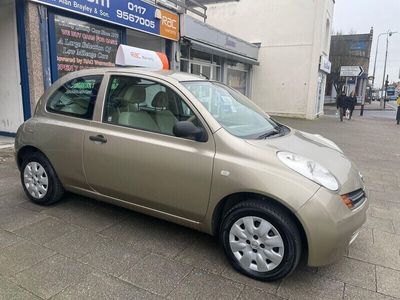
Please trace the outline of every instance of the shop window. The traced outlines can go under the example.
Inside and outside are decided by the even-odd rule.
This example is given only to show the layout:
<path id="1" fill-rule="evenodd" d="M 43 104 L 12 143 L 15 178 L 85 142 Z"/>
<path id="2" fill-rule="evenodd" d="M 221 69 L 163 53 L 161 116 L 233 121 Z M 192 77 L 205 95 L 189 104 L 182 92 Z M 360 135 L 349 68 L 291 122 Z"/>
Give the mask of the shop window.
<path id="1" fill-rule="evenodd" d="M 102 76 L 98 75 L 99 76 L 88 76 L 76 78 L 66 83 L 59 88 L 57 90 L 49 99 L 47 103 L 46 109 L 51 112 L 87 119 L 92 119 L 95 104 L 97 96 L 102 80 Z"/>
<path id="2" fill-rule="evenodd" d="M 246 71 L 236 69 L 228 68 L 227 73 L 227 84 L 244 95 L 246 95 L 247 91 L 248 72 Z"/>
<path id="3" fill-rule="evenodd" d="M 196 64 L 192 63 L 191 66 L 191 73 L 197 75 L 201 75 L 201 66 L 198 64 Z"/>
<path id="4" fill-rule="evenodd" d="M 50 28 L 51 36 L 50 40 L 52 52 L 52 76 L 54 80 L 70 72 L 89 68 L 110 67 L 115 66 L 115 60 L 117 49 L 121 41 L 121 31 L 117 29 L 113 29 L 110 25 L 104 26 L 82 20 L 59 15 L 50 14 L 51 21 L 49 25 L 55 28 Z"/>

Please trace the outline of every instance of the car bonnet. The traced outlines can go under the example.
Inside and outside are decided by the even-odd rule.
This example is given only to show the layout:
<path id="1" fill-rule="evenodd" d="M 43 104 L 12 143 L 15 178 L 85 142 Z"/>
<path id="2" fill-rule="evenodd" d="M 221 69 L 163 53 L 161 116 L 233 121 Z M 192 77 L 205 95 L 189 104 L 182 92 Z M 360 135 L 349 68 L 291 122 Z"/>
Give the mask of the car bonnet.
<path id="1" fill-rule="evenodd" d="M 341 194 L 348 193 L 363 187 L 363 183 L 358 170 L 352 162 L 346 157 L 338 146 L 333 142 L 318 135 L 311 134 L 292 129 L 290 133 L 284 136 L 257 140 L 245 140 L 250 144 L 262 150 L 262 149 L 271 148 L 276 150 L 276 152 L 285 151 L 294 153 L 317 162 L 326 168 L 335 176 L 339 183 L 339 193 Z"/>

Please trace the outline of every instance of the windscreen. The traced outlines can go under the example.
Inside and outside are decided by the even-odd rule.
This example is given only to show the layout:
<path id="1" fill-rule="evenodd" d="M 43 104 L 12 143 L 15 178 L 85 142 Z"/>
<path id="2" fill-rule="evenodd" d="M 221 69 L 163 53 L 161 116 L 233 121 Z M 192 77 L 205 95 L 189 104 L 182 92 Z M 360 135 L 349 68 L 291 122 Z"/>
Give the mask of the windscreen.
<path id="1" fill-rule="evenodd" d="M 261 110 L 242 94 L 220 83 L 207 81 L 190 81 L 182 83 L 202 104 L 212 115 L 223 128 L 233 135 L 238 137 L 251 139 L 263 137 L 270 132 L 276 131 L 279 125 L 272 120 Z"/>

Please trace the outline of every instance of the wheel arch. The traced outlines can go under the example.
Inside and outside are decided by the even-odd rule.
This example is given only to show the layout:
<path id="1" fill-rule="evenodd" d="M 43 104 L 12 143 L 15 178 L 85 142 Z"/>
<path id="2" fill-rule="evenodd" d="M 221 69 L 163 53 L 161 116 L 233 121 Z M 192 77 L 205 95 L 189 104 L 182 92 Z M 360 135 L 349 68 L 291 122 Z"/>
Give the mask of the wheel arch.
<path id="1" fill-rule="evenodd" d="M 50 162 L 48 158 L 45 153 L 38 148 L 34 146 L 29 145 L 25 145 L 19 149 L 16 155 L 16 158 L 18 169 L 21 170 L 23 159 L 27 154 L 32 153 L 39 153 L 41 154 Z"/>
<path id="2" fill-rule="evenodd" d="M 264 201 L 268 201 L 272 205 L 278 207 L 286 212 L 291 218 L 295 223 L 301 234 L 301 239 L 303 247 L 303 255 L 308 256 L 308 242 L 306 233 L 301 221 L 298 218 L 293 211 L 279 201 L 269 196 L 257 193 L 251 192 L 238 192 L 229 195 L 225 197 L 219 202 L 215 208 L 212 218 L 212 235 L 218 235 L 222 221 L 223 215 L 230 209 L 238 203 L 244 200 L 249 199 Z"/>

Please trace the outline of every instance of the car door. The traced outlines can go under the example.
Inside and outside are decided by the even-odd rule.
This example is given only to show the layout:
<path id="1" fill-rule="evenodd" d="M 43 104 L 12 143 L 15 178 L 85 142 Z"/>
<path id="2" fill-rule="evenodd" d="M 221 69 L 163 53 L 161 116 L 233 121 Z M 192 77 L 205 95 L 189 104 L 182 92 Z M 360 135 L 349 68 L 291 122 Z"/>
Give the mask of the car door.
<path id="1" fill-rule="evenodd" d="M 55 169 L 58 176 L 66 189 L 71 190 L 75 188 L 82 189 L 89 189 L 82 169 L 83 139 L 85 130 L 90 127 L 98 92 L 102 83 L 103 75 L 96 72 L 87 71 L 76 76 L 72 74 L 60 81 L 54 84 L 50 89 L 47 96 L 40 101 L 47 101 L 43 106 L 39 105 L 38 110 L 35 114 L 32 129 L 35 133 L 34 137 L 31 144 L 37 147 L 43 151 Z"/>
<path id="2" fill-rule="evenodd" d="M 85 133 L 84 142 L 84 168 L 89 185 L 99 193 L 187 219 L 197 221 L 204 217 L 208 204 L 215 151 L 213 136 L 192 105 L 183 99 L 183 95 L 170 84 L 149 77 L 110 75 L 109 82 L 105 96 L 103 112 L 100 120 L 93 122 L 90 130 Z M 189 119 L 197 126 L 201 126 L 207 135 L 207 141 L 201 142 L 172 136 L 172 128 L 175 122 Z"/>

